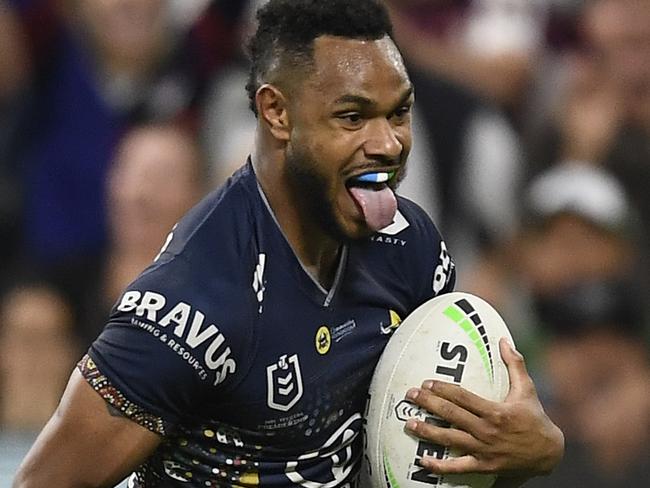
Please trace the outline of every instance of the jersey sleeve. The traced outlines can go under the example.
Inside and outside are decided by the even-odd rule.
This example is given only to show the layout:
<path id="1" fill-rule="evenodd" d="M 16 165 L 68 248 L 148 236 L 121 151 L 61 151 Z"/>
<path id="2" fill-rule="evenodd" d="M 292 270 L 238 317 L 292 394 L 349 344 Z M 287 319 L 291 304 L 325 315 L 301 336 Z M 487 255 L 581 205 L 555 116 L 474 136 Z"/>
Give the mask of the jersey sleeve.
<path id="1" fill-rule="evenodd" d="M 114 307 L 107 325 L 78 366 L 87 381 L 101 396 L 128 417 L 153 431 L 164 435 L 171 427 L 200 415 L 201 400 L 208 395 L 224 395 L 232 383 L 240 366 L 239 356 L 246 347 L 249 318 L 236 283 L 229 282 L 230 273 L 224 273 L 210 281 L 197 278 L 197 270 L 180 256 L 165 263 L 158 263 L 145 272 L 128 287 Z"/>

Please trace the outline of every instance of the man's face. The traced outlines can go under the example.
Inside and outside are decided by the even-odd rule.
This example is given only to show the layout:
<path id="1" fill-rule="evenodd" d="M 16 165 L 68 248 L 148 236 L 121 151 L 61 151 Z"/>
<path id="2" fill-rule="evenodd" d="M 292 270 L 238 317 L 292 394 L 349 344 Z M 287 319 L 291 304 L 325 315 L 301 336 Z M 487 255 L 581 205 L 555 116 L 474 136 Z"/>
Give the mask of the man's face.
<path id="1" fill-rule="evenodd" d="M 633 338 L 619 332 L 616 324 L 604 324 L 606 328 L 592 330 L 584 336 L 573 336 L 556 338 L 546 347 L 544 359 L 545 374 L 554 390 L 557 414 L 568 437 L 586 444 L 591 450 L 591 454 L 600 467 L 617 472 L 639 453 L 647 443 L 650 424 L 650 387 L 647 352 L 641 338 Z"/>
<path id="2" fill-rule="evenodd" d="M 585 19 L 585 32 L 600 61 L 602 71 L 616 83 L 626 100 L 627 109 L 632 116 L 646 122 L 650 116 L 648 105 L 650 101 L 650 2 L 635 0 L 601 0 L 594 3 L 587 9 Z"/>
<path id="3" fill-rule="evenodd" d="M 197 152 L 191 140 L 185 133 L 169 128 L 153 128 L 140 129 L 130 133 L 122 143 L 108 182 L 108 201 L 114 244 L 118 248 L 137 248 L 151 251 L 155 254 L 171 228 L 179 219 L 200 198 L 201 190 L 197 173 L 199 165 Z"/>
<path id="4" fill-rule="evenodd" d="M 168 8 L 163 0 L 79 0 L 72 4 L 76 7 L 73 11 L 77 14 L 101 51 L 111 56 L 123 59 L 139 59 L 152 56 L 156 53 L 168 25 Z"/>
<path id="5" fill-rule="evenodd" d="M 596 280 L 616 275 L 630 266 L 633 258 L 632 252 L 627 241 L 619 235 L 609 232 L 576 214 L 568 212 L 547 218 L 542 228 L 527 233 L 520 247 L 520 264 L 523 275 L 535 293 L 543 295 L 570 285 L 577 280 Z"/>
<path id="6" fill-rule="evenodd" d="M 327 36 L 315 40 L 313 70 L 306 78 L 300 89 L 289 95 L 289 114 L 291 134 L 287 147 L 287 178 L 292 192 L 310 217 L 329 234 L 338 239 L 357 239 L 373 234 L 386 218 L 392 219 L 392 212 L 386 209 L 393 198 L 392 192 L 403 175 L 403 169 L 411 144 L 411 127 L 410 112 L 413 101 L 412 86 L 397 48 L 388 37 L 373 41 L 367 41 Z M 355 179 L 362 175 L 375 172 L 393 175 L 387 183 L 374 185 L 362 185 Z"/>

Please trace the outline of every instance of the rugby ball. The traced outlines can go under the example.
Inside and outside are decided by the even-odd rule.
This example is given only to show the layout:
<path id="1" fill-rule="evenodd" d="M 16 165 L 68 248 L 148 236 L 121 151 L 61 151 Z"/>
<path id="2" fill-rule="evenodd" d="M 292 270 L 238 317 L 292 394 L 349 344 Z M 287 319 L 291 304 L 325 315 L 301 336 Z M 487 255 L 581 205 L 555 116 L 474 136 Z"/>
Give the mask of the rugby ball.
<path id="1" fill-rule="evenodd" d="M 443 421 L 404 399 L 408 388 L 421 385 L 424 380 L 433 379 L 454 383 L 491 401 L 503 401 L 509 390 L 509 375 L 501 358 L 498 344 L 501 336 L 513 341 L 509 330 L 497 311 L 483 299 L 468 293 L 452 292 L 429 300 L 414 311 L 402 322 L 390 339 L 376 367 L 370 387 L 366 415 L 366 454 L 364 474 L 373 488 L 488 488 L 494 484 L 496 476 L 483 474 L 435 475 L 418 465 L 418 460 L 425 455 L 434 456 L 443 459 L 463 454 L 414 437 L 404 429 L 406 420 L 414 417 L 437 425 L 450 426 Z"/>

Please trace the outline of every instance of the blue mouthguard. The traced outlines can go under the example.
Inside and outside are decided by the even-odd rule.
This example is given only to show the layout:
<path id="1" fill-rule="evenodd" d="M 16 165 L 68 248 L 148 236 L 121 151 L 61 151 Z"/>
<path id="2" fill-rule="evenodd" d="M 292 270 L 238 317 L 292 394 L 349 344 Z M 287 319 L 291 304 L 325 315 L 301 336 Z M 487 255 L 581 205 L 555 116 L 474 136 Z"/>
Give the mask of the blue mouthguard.
<path id="1" fill-rule="evenodd" d="M 354 180 L 366 183 L 383 183 L 388 181 L 394 176 L 395 172 L 377 172 L 373 173 L 369 173 L 361 175 Z"/>

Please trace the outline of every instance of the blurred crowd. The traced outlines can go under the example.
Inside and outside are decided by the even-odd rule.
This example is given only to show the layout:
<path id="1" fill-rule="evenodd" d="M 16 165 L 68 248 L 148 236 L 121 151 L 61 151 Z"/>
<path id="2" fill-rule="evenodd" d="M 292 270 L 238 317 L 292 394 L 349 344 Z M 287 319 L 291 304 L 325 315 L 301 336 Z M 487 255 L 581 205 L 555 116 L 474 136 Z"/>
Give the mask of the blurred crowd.
<path id="1" fill-rule="evenodd" d="M 535 487 L 641 487 L 650 484 L 650 459 L 644 450 L 650 441 L 650 358 L 647 296 L 650 273 L 650 0 L 384 0 L 390 8 L 396 35 L 416 89 L 413 129 L 415 142 L 401 193 L 419 202 L 439 225 L 458 266 L 457 289 L 480 294 L 503 313 L 536 381 L 547 410 L 566 433 L 566 459 L 553 475 L 529 483 Z M 178 218 L 207 192 L 221 184 L 244 161 L 251 147 L 255 123 L 245 92 L 247 62 L 243 47 L 261 0 L 0 0 L 0 429 L 39 429 L 53 411 L 72 367 L 99 331 L 121 289 L 152 261 Z"/>

